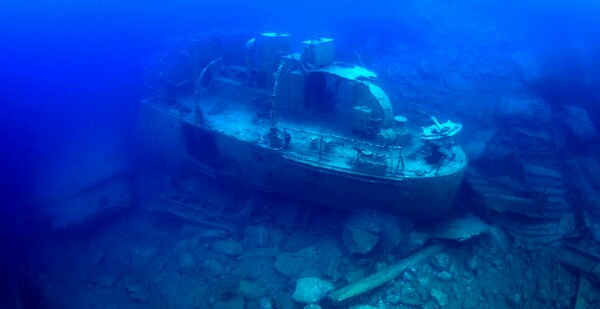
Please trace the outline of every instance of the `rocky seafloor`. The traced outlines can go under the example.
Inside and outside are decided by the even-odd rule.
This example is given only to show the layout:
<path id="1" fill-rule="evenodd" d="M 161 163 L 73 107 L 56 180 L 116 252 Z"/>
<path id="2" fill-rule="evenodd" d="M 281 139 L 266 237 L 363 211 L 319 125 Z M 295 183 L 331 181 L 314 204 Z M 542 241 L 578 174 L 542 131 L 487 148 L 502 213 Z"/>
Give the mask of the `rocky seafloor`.
<path id="1" fill-rule="evenodd" d="M 237 203 L 254 205 L 252 213 L 238 229 L 230 231 L 197 223 L 150 210 L 163 203 L 159 197 L 146 199 L 141 208 L 105 220 L 92 229 L 78 234 L 50 234 L 40 239 L 33 253 L 29 275 L 41 287 L 44 306 L 51 308 L 566 308 L 574 306 L 579 275 L 567 269 L 560 261 L 559 256 L 563 246 L 560 241 L 549 243 L 532 250 L 519 244 L 501 230 L 492 227 L 483 233 L 461 241 L 435 239 L 427 233 L 427 228 L 408 220 L 371 211 L 352 213 L 336 212 L 294 202 L 252 197 L 250 201 L 237 201 L 218 195 L 226 193 L 218 192 L 204 198 L 217 202 L 229 201 L 229 207 L 235 207 Z M 383 270 L 426 247 L 442 244 L 443 250 L 403 269 L 398 276 L 378 287 L 340 302 L 333 300 L 330 295 L 333 291 Z"/>

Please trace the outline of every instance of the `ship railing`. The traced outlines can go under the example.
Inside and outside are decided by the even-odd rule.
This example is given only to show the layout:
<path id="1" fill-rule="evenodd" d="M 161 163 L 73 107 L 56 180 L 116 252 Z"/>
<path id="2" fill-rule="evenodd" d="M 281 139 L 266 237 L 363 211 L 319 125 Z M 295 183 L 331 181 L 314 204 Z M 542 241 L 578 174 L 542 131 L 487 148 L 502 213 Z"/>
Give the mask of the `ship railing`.
<path id="1" fill-rule="evenodd" d="M 292 135 L 292 143 L 296 152 L 300 152 L 310 158 L 318 164 L 332 166 L 366 174 L 371 174 L 379 176 L 394 177 L 402 177 L 405 170 L 403 147 L 392 145 L 382 145 L 358 139 L 351 138 L 329 133 L 319 132 L 299 128 L 285 127 L 285 131 Z M 298 140 L 304 141 L 300 144 Z"/>

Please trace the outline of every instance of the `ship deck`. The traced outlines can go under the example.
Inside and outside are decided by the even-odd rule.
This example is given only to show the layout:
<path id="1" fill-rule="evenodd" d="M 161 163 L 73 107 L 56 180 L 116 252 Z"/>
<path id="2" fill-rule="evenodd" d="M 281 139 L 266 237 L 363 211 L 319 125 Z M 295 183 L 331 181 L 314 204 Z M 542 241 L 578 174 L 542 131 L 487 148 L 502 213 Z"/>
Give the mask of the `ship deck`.
<path id="1" fill-rule="evenodd" d="M 287 159 L 319 168 L 326 168 L 352 174 L 397 180 L 405 178 L 421 178 L 442 176 L 464 171 L 467 160 L 465 154 L 459 146 L 452 146 L 452 158 L 444 158 L 441 164 L 428 164 L 425 159 L 427 154 L 421 151 L 422 142 L 418 137 L 414 137 L 402 147 L 396 146 L 380 146 L 365 140 L 344 135 L 326 122 L 318 119 L 309 121 L 282 116 L 278 117 L 277 127 L 280 132 L 286 131 L 291 137 L 289 146 L 276 149 L 269 147 L 269 136 L 270 120 L 268 111 L 254 108 L 237 100 L 219 97 L 207 96 L 199 99 L 204 125 L 214 131 L 257 146 L 278 151 Z M 170 113 L 176 113 L 186 122 L 195 123 L 194 107 L 198 98 L 190 98 L 180 102 L 184 109 L 192 112 L 182 113 L 181 107 L 171 109 Z"/>

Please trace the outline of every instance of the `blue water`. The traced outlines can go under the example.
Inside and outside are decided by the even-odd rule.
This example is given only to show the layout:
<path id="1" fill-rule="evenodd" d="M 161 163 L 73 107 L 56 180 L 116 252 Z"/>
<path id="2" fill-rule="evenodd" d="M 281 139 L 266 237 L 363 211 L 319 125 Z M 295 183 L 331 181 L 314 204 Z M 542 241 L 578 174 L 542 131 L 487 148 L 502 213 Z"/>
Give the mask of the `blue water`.
<path id="1" fill-rule="evenodd" d="M 48 265 L 72 263 L 73 255 L 62 261 L 58 254 L 47 259 L 31 256 L 49 233 L 66 243 L 87 232 L 55 231 L 52 215 L 62 212 L 44 210 L 45 201 L 80 190 L 82 183 L 109 176 L 116 170 L 122 171 L 134 180 L 141 167 L 135 162 L 136 126 L 140 102 L 147 94 L 144 84 L 144 68 L 165 45 L 179 38 L 214 32 L 243 31 L 258 33 L 272 31 L 291 33 L 299 40 L 311 37 L 335 37 L 340 58 L 362 64 L 379 72 L 382 84 L 387 86 L 399 110 L 407 112 L 416 106 L 425 113 L 440 113 L 462 122 L 468 132 L 463 141 L 481 168 L 500 163 L 510 165 L 513 157 L 486 158 L 473 140 L 489 141 L 496 108 L 507 97 L 535 98 L 546 105 L 553 119 L 542 124 L 563 151 L 558 162 L 564 163 L 575 158 L 589 158 L 598 162 L 600 155 L 597 136 L 579 138 L 557 121 L 565 106 L 574 106 L 586 110 L 597 133 L 600 128 L 600 3 L 596 1 L 417 1 L 266 1 L 190 1 L 102 1 L 74 0 L 26 1 L 4 0 L 0 5 L 0 207 L 0 307 L 76 307 L 94 302 L 88 299 L 71 302 L 63 299 L 69 292 L 67 287 L 54 299 L 48 297 L 48 286 L 54 282 Z M 119 308 L 128 302 L 110 303 L 102 294 L 90 294 L 97 298 L 97 308 Z M 502 165 L 493 171 L 500 176 L 516 176 L 520 173 Z M 101 224 L 99 229 L 121 224 L 130 217 L 115 217 Z M 154 307 L 149 303 L 131 298 L 132 307 Z M 501 143 L 518 144 L 516 140 L 500 139 Z M 577 183 L 579 177 L 570 175 L 569 183 Z M 588 200 L 585 192 L 575 201 Z M 600 190 L 588 179 L 593 192 Z M 59 252 L 60 245 L 45 252 Z M 412 107 L 401 104 L 409 100 Z"/>

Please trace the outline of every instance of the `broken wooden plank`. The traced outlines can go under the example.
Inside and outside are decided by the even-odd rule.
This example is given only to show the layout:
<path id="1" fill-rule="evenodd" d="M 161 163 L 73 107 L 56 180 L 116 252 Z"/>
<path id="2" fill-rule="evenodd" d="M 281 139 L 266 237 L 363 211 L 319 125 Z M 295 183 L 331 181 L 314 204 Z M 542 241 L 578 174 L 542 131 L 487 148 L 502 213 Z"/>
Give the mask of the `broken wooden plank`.
<path id="1" fill-rule="evenodd" d="M 348 285 L 329 294 L 330 300 L 337 303 L 344 301 L 362 294 L 383 285 L 399 276 L 404 272 L 406 268 L 411 267 L 434 255 L 444 251 L 448 247 L 444 244 L 440 243 L 435 243 L 419 251 L 412 255 L 401 260 L 395 264 L 380 271 L 372 275 L 357 281 Z"/>
<path id="2" fill-rule="evenodd" d="M 596 283 L 600 283 L 600 257 L 592 253 L 577 247 L 569 245 L 565 245 L 564 250 L 559 258 L 561 262 L 570 268 L 591 280 Z"/>

